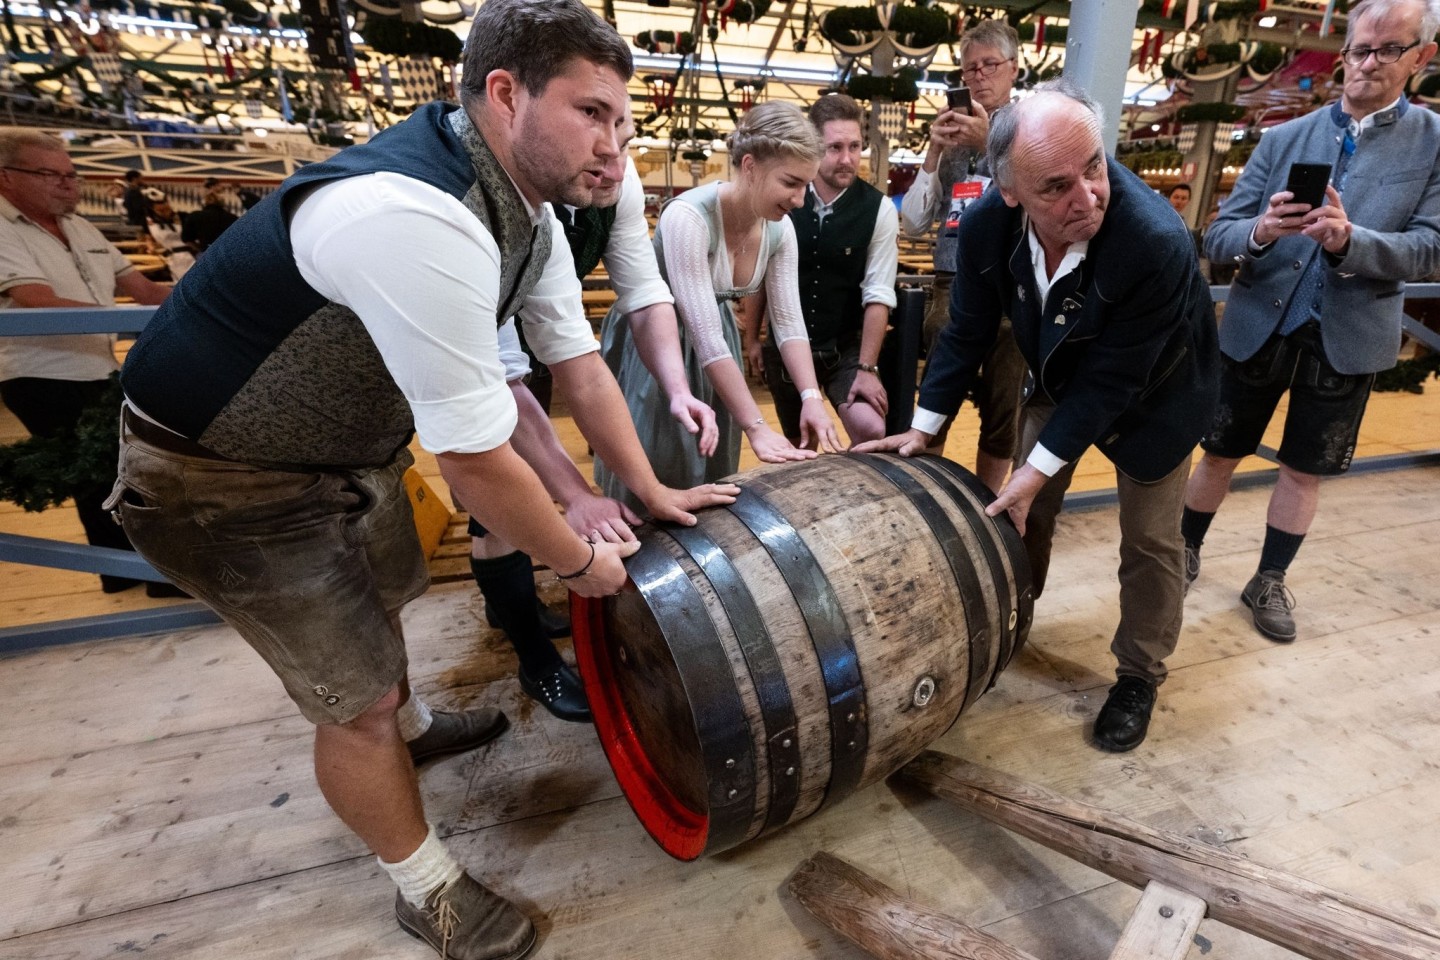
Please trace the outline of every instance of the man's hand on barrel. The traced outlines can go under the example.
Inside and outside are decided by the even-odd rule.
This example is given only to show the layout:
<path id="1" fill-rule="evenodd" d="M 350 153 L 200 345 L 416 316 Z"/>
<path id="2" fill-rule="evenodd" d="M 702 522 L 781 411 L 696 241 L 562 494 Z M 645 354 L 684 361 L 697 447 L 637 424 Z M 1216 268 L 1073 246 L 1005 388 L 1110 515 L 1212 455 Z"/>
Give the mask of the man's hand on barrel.
<path id="1" fill-rule="evenodd" d="M 630 508 L 616 500 L 586 492 L 566 505 L 565 520 L 572 530 L 583 538 L 592 541 L 606 541 L 617 543 L 636 540 L 631 528 L 643 522 Z"/>
<path id="2" fill-rule="evenodd" d="M 1028 463 L 1014 471 L 996 499 L 985 510 L 987 516 L 994 517 L 1003 511 L 1007 513 L 1019 533 L 1023 536 L 1026 528 L 1026 521 L 1031 504 L 1045 484 L 1050 478 Z"/>
<path id="3" fill-rule="evenodd" d="M 903 457 L 909 457 L 923 454 L 933 438 L 931 434 L 912 428 L 902 433 L 854 445 L 850 452 L 860 453 L 893 452 Z"/>
<path id="4" fill-rule="evenodd" d="M 655 520 L 672 522 L 692 527 L 698 521 L 691 511 L 707 507 L 734 503 L 740 491 L 738 486 L 728 483 L 709 483 L 686 489 L 682 489 L 660 486 L 644 501 Z"/>
<path id="5" fill-rule="evenodd" d="M 638 539 L 629 542 L 615 543 L 600 541 L 591 543 L 594 554 L 593 558 L 580 574 L 562 577 L 565 586 L 582 597 L 600 597 L 618 594 L 628 581 L 628 575 L 623 564 L 623 559 L 635 553 L 641 547 Z"/>

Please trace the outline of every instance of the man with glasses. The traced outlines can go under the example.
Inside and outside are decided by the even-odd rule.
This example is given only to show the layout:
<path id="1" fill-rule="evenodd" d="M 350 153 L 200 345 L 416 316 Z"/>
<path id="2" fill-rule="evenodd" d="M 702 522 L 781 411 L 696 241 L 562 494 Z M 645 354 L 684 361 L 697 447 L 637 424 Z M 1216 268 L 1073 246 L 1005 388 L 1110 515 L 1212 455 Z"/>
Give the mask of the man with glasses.
<path id="1" fill-rule="evenodd" d="M 1320 478 L 1348 470 L 1374 375 L 1394 365 L 1400 345 L 1404 282 L 1423 278 L 1440 267 L 1440 116 L 1407 104 L 1404 87 L 1436 54 L 1440 0 L 1365 0 L 1349 12 L 1342 100 L 1266 132 L 1205 239 L 1209 259 L 1238 263 L 1219 341 L 1224 357 L 1220 402 L 1212 429 L 1201 443 L 1205 453 L 1189 481 L 1183 520 L 1187 584 L 1198 576 L 1200 546 L 1241 459 L 1255 452 L 1282 394 L 1290 393 L 1276 485 L 1270 500 L 1259 568 L 1240 595 L 1261 635 L 1281 643 L 1295 640 L 1294 604 L 1284 577 L 1317 511 Z M 1286 190 L 1291 163 L 1316 162 L 1332 166 L 1323 204 L 1312 209 Z"/>
<path id="2" fill-rule="evenodd" d="M 79 179 L 63 141 L 49 134 L 15 130 L 0 131 L 0 308 L 114 306 L 116 289 L 143 304 L 159 304 L 170 290 L 147 279 L 88 222 L 74 215 L 79 197 Z M 105 333 L 31 336 L 0 336 L 0 398 L 34 437 L 51 437 L 73 432 L 83 413 L 104 395 L 110 376 L 119 369 L 114 353 L 114 337 Z M 101 508 L 109 485 L 75 493 L 76 508 L 89 544 L 130 550 L 129 540 Z M 136 586 L 140 581 L 102 574 L 102 588 L 108 593 Z"/>
<path id="3" fill-rule="evenodd" d="M 938 221 L 939 227 L 934 239 L 934 278 L 924 320 L 924 340 L 928 355 L 938 334 L 950 320 L 950 296 L 959 228 L 959 208 L 967 201 L 956 199 L 956 190 L 978 197 L 990 184 L 990 168 L 985 153 L 991 115 L 1009 104 L 1018 72 L 1018 35 L 1004 20 L 988 20 L 966 30 L 960 40 L 961 79 L 970 91 L 971 109 L 946 109 L 938 115 L 930 131 L 931 142 L 924 161 L 900 207 L 901 230 L 909 237 L 924 237 Z M 980 414 L 980 435 L 976 459 L 976 475 L 996 492 L 1004 483 L 1018 439 L 1018 417 L 1021 383 L 1026 369 L 1006 320 L 974 386 L 974 399 Z M 934 437 L 934 448 L 943 449 L 949 424 Z"/>

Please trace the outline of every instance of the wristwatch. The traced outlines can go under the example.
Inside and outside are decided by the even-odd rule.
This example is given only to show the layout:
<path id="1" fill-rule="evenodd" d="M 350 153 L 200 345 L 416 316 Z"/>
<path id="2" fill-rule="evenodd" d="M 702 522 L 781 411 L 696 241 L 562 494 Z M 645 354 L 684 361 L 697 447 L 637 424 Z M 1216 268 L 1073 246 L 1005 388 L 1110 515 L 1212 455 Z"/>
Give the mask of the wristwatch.
<path id="1" fill-rule="evenodd" d="M 877 365 L 860 363 L 856 365 L 860 371 L 867 372 L 879 376 L 880 371 Z"/>

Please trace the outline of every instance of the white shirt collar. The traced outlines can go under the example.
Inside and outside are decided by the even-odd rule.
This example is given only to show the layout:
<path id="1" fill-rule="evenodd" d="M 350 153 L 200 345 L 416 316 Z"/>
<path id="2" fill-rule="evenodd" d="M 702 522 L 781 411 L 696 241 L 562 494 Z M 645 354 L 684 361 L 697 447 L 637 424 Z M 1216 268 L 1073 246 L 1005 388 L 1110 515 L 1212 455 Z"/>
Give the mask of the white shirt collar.
<path id="1" fill-rule="evenodd" d="M 1086 257 L 1088 253 L 1088 240 L 1079 241 L 1070 245 L 1058 266 L 1053 277 L 1047 275 L 1045 251 L 1027 215 L 1025 219 L 1025 230 L 1031 253 L 1031 259 L 1037 291 L 1040 296 L 1040 304 L 1043 311 L 1050 289 L 1055 281 L 1074 271 Z"/>
<path id="2" fill-rule="evenodd" d="M 1358 139 L 1362 132 L 1374 125 L 1377 117 L 1382 115 L 1391 110 L 1397 109 L 1405 94 L 1403 94 L 1386 107 L 1368 114 L 1358 121 L 1351 119 L 1349 123 L 1349 131 L 1352 139 Z"/>

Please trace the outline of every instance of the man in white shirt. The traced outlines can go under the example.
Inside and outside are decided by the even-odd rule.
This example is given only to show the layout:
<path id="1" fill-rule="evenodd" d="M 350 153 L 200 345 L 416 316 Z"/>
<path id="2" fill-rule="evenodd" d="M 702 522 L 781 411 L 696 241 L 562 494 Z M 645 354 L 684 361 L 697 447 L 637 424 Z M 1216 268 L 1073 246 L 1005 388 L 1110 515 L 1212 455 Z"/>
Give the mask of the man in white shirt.
<path id="1" fill-rule="evenodd" d="M 147 279 L 89 223 L 76 215 L 80 180 L 63 141 L 49 134 L 16 130 L 0 131 L 0 308 L 114 306 L 116 290 L 143 304 L 159 304 L 170 289 Z M 48 437 L 74 431 L 84 412 L 101 398 L 112 375 L 119 369 L 114 353 L 114 336 L 106 334 L 0 337 L 0 398 L 33 436 Z M 78 515 L 90 544 L 130 550 L 129 540 L 101 508 L 108 489 L 75 491 Z M 136 586 L 140 581 L 102 574 L 102 588 L 110 593 Z"/>
<path id="2" fill-rule="evenodd" d="M 671 400 L 671 413 L 694 434 L 701 449 L 713 449 L 717 439 L 714 412 L 691 394 L 680 352 L 673 298 L 659 273 L 644 212 L 643 186 L 633 163 L 625 159 L 623 180 L 607 176 L 591 193 L 591 205 L 578 207 L 555 201 L 554 208 L 564 224 L 577 278 L 582 279 L 603 259 L 609 280 L 619 295 L 614 308 L 627 314 L 641 358 Z M 531 558 L 471 518 L 471 572 L 485 600 L 487 621 L 505 632 L 519 659 L 518 679 L 523 691 L 560 720 L 589 722 L 591 715 L 580 678 L 554 647 L 552 639 L 570 634 L 568 621 L 547 609 L 536 596 Z M 500 332 L 501 355 L 520 415 L 515 441 L 519 452 L 530 463 L 565 512 L 566 523 L 581 537 L 618 543 L 636 539 L 630 528 L 641 520 L 621 502 L 595 494 L 564 453 L 544 408 L 525 383 L 533 367 L 521 344 L 516 324 L 510 321 Z M 624 134 L 627 141 L 634 128 L 627 115 Z M 544 317 L 521 315 L 532 322 Z"/>
<path id="3" fill-rule="evenodd" d="M 1021 462 L 986 514 L 1006 513 L 1024 536 L 1037 598 L 1046 581 L 1055 523 L 1078 459 L 1092 445 L 1115 464 L 1120 526 L 1120 623 L 1111 646 L 1118 677 L 1094 723 L 1094 745 L 1111 752 L 1135 749 L 1145 738 L 1156 695 L 1181 629 L 1183 606 L 1182 545 L 1179 521 L 1190 454 L 1214 409 L 1219 361 L 1213 308 L 1188 232 L 1162 197 L 1103 153 L 1098 106 L 1066 80 L 1039 86 L 1035 94 L 993 120 L 988 143 L 998 186 L 968 211 L 961 228 L 951 322 L 941 334 L 926 371 L 911 431 L 860 448 L 919 453 L 960 402 L 1007 315 L 1012 320 L 1014 336 L 1037 379 L 1022 415 Z"/>
<path id="4" fill-rule="evenodd" d="M 733 501 L 733 485 L 674 491 L 656 481 L 586 320 L 564 239 L 546 199 L 584 204 L 606 176 L 619 178 L 631 51 L 612 29 L 578 0 L 487 0 L 476 15 L 466 44 L 462 106 L 430 103 L 366 143 L 300 170 L 226 231 L 188 274 L 127 356 L 120 481 L 110 501 L 139 551 L 229 621 L 266 661 L 314 728 L 316 781 L 332 809 L 369 846 L 397 886 L 396 917 L 402 928 L 454 960 L 519 960 L 536 941 L 532 921 L 463 870 L 425 818 L 413 762 L 488 742 L 506 729 L 506 717 L 492 706 L 454 713 L 432 711 L 410 693 L 400 610 L 429 584 L 402 481 L 411 435 L 434 454 L 451 489 L 488 528 L 545 564 L 584 597 L 617 593 L 628 580 L 621 560 L 639 545 L 584 540 L 564 524 L 541 480 L 510 442 L 519 418 L 498 345 L 500 325 L 524 307 L 530 345 L 551 370 L 583 434 L 660 519 L 693 524 L 691 509 Z"/>
<path id="5" fill-rule="evenodd" d="M 888 398 L 879 378 L 878 362 L 891 310 L 897 303 L 894 287 L 898 261 L 896 210 L 880 190 L 858 178 L 863 140 L 864 111 L 846 94 L 831 94 L 813 103 L 808 115 L 822 138 L 824 149 L 816 179 L 810 183 L 804 204 L 788 213 L 796 232 L 801 303 L 819 389 L 797 390 L 790 378 L 772 334 L 762 350 L 758 341 L 758 324 L 745 325 L 746 352 L 752 367 L 758 364 L 770 388 L 783 433 L 796 446 L 801 440 L 800 418 L 803 401 L 824 391 L 841 418 L 851 443 L 883 437 Z"/>
<path id="6" fill-rule="evenodd" d="M 1012 26 L 999 19 L 983 21 L 967 28 L 960 39 L 960 69 L 950 76 L 969 90 L 971 107 L 943 109 L 931 126 L 929 147 L 920 170 L 900 203 L 900 225 L 906 236 L 917 238 L 933 235 L 934 272 L 926 309 L 923 338 L 928 357 L 937 336 L 950 319 L 950 302 L 959 227 L 965 209 L 983 194 L 991 183 L 991 170 L 985 149 L 991 118 L 1010 103 L 1018 70 L 1018 36 Z M 976 475 L 992 490 L 998 491 L 1006 478 L 1018 440 L 1018 411 L 1026 369 L 1006 320 L 972 390 L 981 420 L 976 455 Z M 948 428 L 943 426 L 932 444 L 936 453 L 944 449 Z"/>

